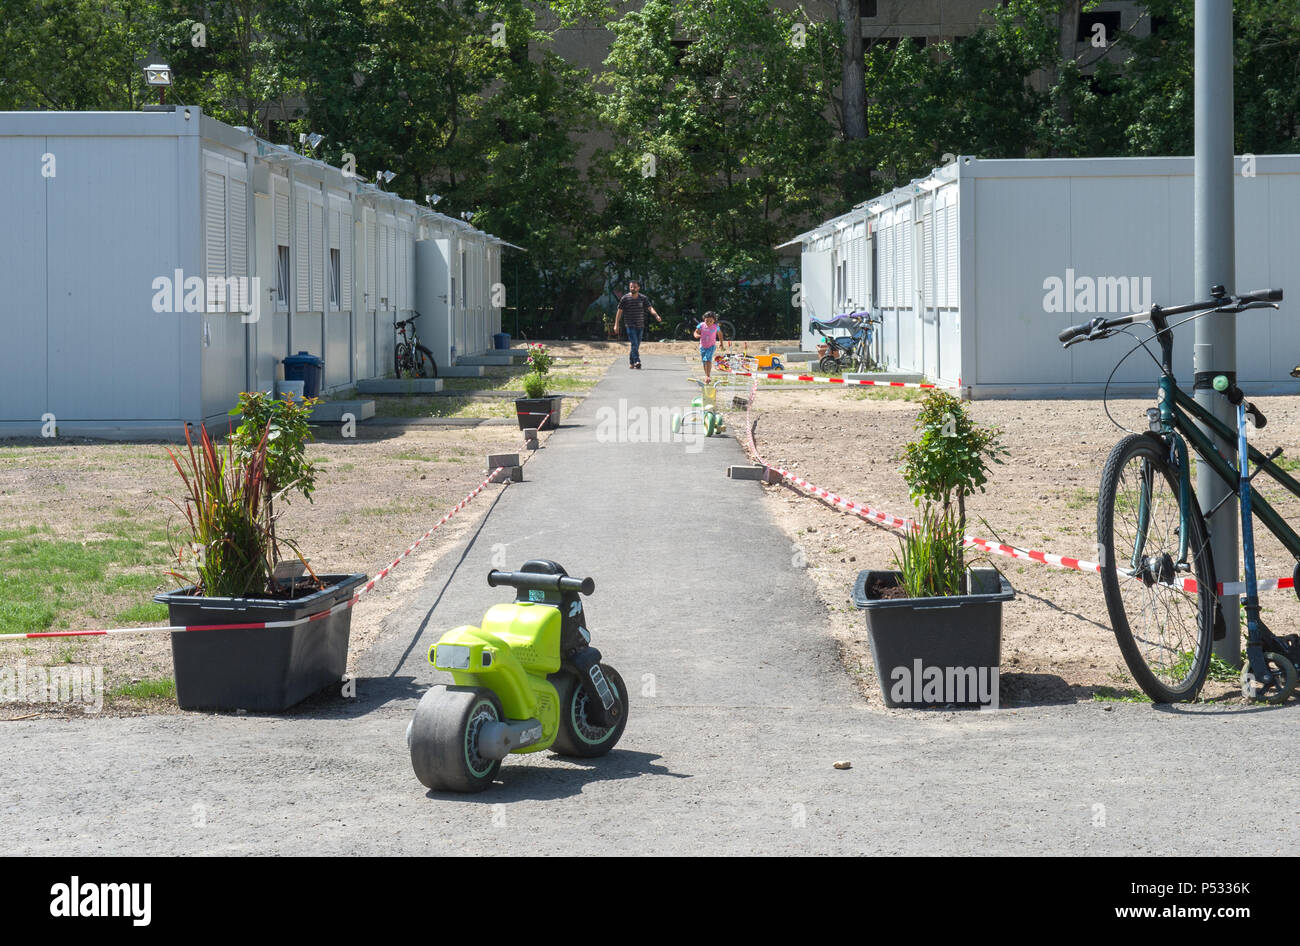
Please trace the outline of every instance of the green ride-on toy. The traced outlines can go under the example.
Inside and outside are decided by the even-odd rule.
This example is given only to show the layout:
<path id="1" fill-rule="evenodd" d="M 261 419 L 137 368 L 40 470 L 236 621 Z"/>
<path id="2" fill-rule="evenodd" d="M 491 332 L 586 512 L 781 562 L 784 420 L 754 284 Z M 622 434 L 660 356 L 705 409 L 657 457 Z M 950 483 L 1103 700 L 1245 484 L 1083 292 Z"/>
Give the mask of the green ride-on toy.
<path id="1" fill-rule="evenodd" d="M 691 409 L 682 415 L 674 414 L 671 419 L 671 429 L 674 434 L 680 433 L 686 423 L 699 422 L 703 426 L 706 436 L 713 436 L 725 432 L 726 426 L 724 417 L 717 407 L 717 382 L 693 378 L 690 379 L 701 386 L 701 395 L 692 400 Z"/>
<path id="2" fill-rule="evenodd" d="M 530 560 L 515 572 L 490 570 L 487 584 L 516 588 L 516 601 L 491 606 L 479 626 L 462 626 L 448 631 L 429 651 L 428 660 L 435 668 L 450 672 L 455 684 L 432 686 L 424 695 L 406 732 L 414 771 L 422 784 L 431 789 L 470 792 L 482 791 L 493 781 L 506 754 L 552 750 L 560 754 L 590 758 L 607 754 L 618 742 L 627 723 L 628 691 L 618 672 L 601 661 L 601 653 L 590 645 L 581 597 L 594 592 L 594 579 L 569 577 L 561 565 L 549 560 Z"/>

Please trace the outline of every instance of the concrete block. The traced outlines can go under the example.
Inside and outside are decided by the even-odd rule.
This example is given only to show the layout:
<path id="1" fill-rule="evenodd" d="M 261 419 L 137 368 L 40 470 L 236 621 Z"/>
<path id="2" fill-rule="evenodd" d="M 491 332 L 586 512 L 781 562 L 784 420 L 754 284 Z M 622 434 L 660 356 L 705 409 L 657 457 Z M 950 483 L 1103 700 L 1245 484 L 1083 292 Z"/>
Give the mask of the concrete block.
<path id="1" fill-rule="evenodd" d="M 538 428 L 527 428 L 523 430 L 526 447 L 535 451 L 539 447 Z"/>
<path id="2" fill-rule="evenodd" d="M 733 465 L 728 467 L 727 474 L 729 478 L 747 480 L 763 480 L 767 468 L 762 466 L 752 465 Z"/>
<path id="3" fill-rule="evenodd" d="M 356 385 L 357 392 L 361 394 L 393 396 L 434 394 L 443 391 L 443 382 L 442 378 L 426 379 L 403 378 L 405 379 L 370 379 L 358 381 Z"/>
<path id="4" fill-rule="evenodd" d="M 517 453 L 509 454 L 497 454 L 488 456 L 487 470 L 492 470 L 498 467 L 511 467 L 520 465 L 520 459 Z"/>
<path id="5" fill-rule="evenodd" d="M 482 365 L 476 365 L 459 364 L 447 366 L 439 366 L 438 372 L 440 377 L 452 378 L 455 377 L 483 377 L 485 372 Z"/>
<path id="6" fill-rule="evenodd" d="M 523 482 L 522 467 L 517 465 L 505 467 L 500 470 L 491 477 L 490 482 L 498 483 L 510 481 L 515 482 Z"/>
<path id="7" fill-rule="evenodd" d="M 903 371 L 878 371 L 874 372 L 848 372 L 842 376 L 847 380 L 875 380 L 885 382 L 893 381 L 917 383 L 924 380 L 924 376 L 919 373 Z"/>
<path id="8" fill-rule="evenodd" d="M 345 414 L 351 414 L 353 419 L 357 421 L 366 420 L 375 416 L 375 406 L 373 400 L 343 400 L 323 402 L 313 408 L 310 420 L 314 423 L 343 423 Z"/>
<path id="9" fill-rule="evenodd" d="M 510 366 L 513 362 L 513 358 L 508 351 L 499 353 L 487 353 L 475 355 L 468 355 L 458 356 L 456 360 L 457 366 Z"/>

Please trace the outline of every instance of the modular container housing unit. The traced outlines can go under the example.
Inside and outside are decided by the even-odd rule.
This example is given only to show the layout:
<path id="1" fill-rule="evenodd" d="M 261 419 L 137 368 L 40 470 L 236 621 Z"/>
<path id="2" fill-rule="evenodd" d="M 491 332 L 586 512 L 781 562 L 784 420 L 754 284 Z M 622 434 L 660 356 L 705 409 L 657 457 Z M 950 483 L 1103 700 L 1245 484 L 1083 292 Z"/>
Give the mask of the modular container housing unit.
<path id="1" fill-rule="evenodd" d="M 1210 287 L 1193 285 L 1193 157 L 1001 160 L 959 159 L 791 240 L 802 252 L 803 348 L 811 351 L 820 339 L 809 321 L 864 309 L 882 318 L 879 348 L 888 366 L 968 388 L 973 396 L 1091 396 L 1101 392 L 1114 365 L 1132 345 L 1119 340 L 1061 348 L 1056 334 L 1066 326 L 1143 309 L 1153 303 L 1170 305 L 1206 298 Z M 1294 316 L 1300 269 L 1300 155 L 1238 157 L 1236 183 L 1236 290 L 1283 286 L 1289 294 L 1280 311 L 1249 311 L 1238 318 L 1237 374 L 1259 394 L 1300 391 L 1288 372 L 1300 359 L 1300 321 Z M 1116 371 L 1112 391 L 1149 393 L 1156 377 L 1150 360 L 1138 352 Z M 1175 331 L 1176 371 L 1191 382 L 1194 323 Z"/>
<path id="2" fill-rule="evenodd" d="M 491 286 L 499 282 L 502 240 L 365 183 L 342 171 L 209 118 L 193 106 L 173 110 L 132 113 L 0 113 L 0 220 L 0 264 L 5 291 L 0 310 L 0 435 L 33 435 L 52 414 L 60 434 L 176 437 L 186 421 L 223 422 L 241 390 L 270 390 L 281 358 L 303 350 L 324 358 L 326 391 L 393 373 L 394 322 L 421 311 L 417 329 L 440 365 L 487 350 L 501 323 Z M 424 243 L 441 247 L 439 255 L 422 252 Z"/>

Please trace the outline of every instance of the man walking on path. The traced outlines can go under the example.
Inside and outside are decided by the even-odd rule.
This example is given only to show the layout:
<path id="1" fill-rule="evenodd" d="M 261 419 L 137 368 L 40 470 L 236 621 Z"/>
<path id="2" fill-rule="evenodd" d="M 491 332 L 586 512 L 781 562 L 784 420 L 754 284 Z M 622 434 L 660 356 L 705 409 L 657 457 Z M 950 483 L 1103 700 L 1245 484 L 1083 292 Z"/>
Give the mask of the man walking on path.
<path id="1" fill-rule="evenodd" d="M 621 297 L 615 318 L 614 329 L 616 336 L 621 322 L 626 317 L 627 332 L 630 344 L 629 368 L 639 369 L 642 367 L 639 355 L 639 347 L 645 327 L 647 310 L 660 323 L 662 320 L 651 304 L 648 298 L 640 294 L 638 281 L 629 281 L 629 292 Z"/>

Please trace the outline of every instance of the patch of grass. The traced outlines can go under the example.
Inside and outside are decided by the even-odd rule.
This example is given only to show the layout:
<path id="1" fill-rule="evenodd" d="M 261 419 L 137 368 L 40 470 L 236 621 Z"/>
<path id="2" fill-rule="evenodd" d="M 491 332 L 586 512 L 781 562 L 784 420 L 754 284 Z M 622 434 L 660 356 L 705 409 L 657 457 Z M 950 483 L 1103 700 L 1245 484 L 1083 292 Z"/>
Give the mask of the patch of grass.
<path id="1" fill-rule="evenodd" d="M 1211 654 L 1207 675 L 1208 679 L 1219 682 L 1236 683 L 1240 678 L 1240 671 L 1218 656 Z M 1243 665 L 1246 659 L 1244 649 L 1242 655 Z"/>
<path id="2" fill-rule="evenodd" d="M 1300 459 L 1281 456 L 1276 459 L 1272 462 L 1279 468 L 1288 472 L 1293 472 L 1300 469 Z"/>
<path id="3" fill-rule="evenodd" d="M 342 463 L 332 468 L 332 472 L 341 473 L 350 472 L 355 470 L 355 464 L 350 462 L 346 463 Z"/>
<path id="4" fill-rule="evenodd" d="M 1098 499 L 1097 494 L 1083 487 L 1076 487 L 1072 492 L 1065 500 L 1066 507 L 1070 509 L 1079 509 L 1092 507 L 1096 506 Z"/>
<path id="5" fill-rule="evenodd" d="M 413 450 L 405 450 L 394 455 L 393 459 L 427 462 L 437 462 L 440 458 L 436 456 L 424 454 Z"/>
<path id="6" fill-rule="evenodd" d="M 863 386 L 856 389 L 850 389 L 849 397 L 856 400 L 888 400 L 910 402 L 920 402 L 924 397 L 926 392 L 920 389 L 904 388 L 892 388 L 868 386 Z"/>
<path id="7" fill-rule="evenodd" d="M 114 620 L 123 624 L 149 624 L 166 622 L 169 617 L 169 610 L 167 605 L 153 601 L 128 608 L 118 613 Z"/>
<path id="8" fill-rule="evenodd" d="M 1106 686 L 1100 686 L 1095 689 L 1092 699 L 1096 702 L 1152 703 L 1151 699 L 1139 690 L 1131 689 L 1122 689 Z"/>
<path id="9" fill-rule="evenodd" d="M 90 541 L 58 540 L 41 537 L 36 527 L 0 532 L 0 626 L 9 632 L 44 631 L 84 606 L 87 601 L 105 594 L 126 596 L 138 603 L 142 592 L 156 590 L 172 555 L 160 529 L 129 523 L 113 524 L 129 535 Z"/>
<path id="10" fill-rule="evenodd" d="M 109 696 L 115 698 L 128 698 L 145 700 L 150 699 L 175 699 L 175 681 L 169 678 L 158 678 L 141 680 L 119 686 L 109 691 Z"/>

